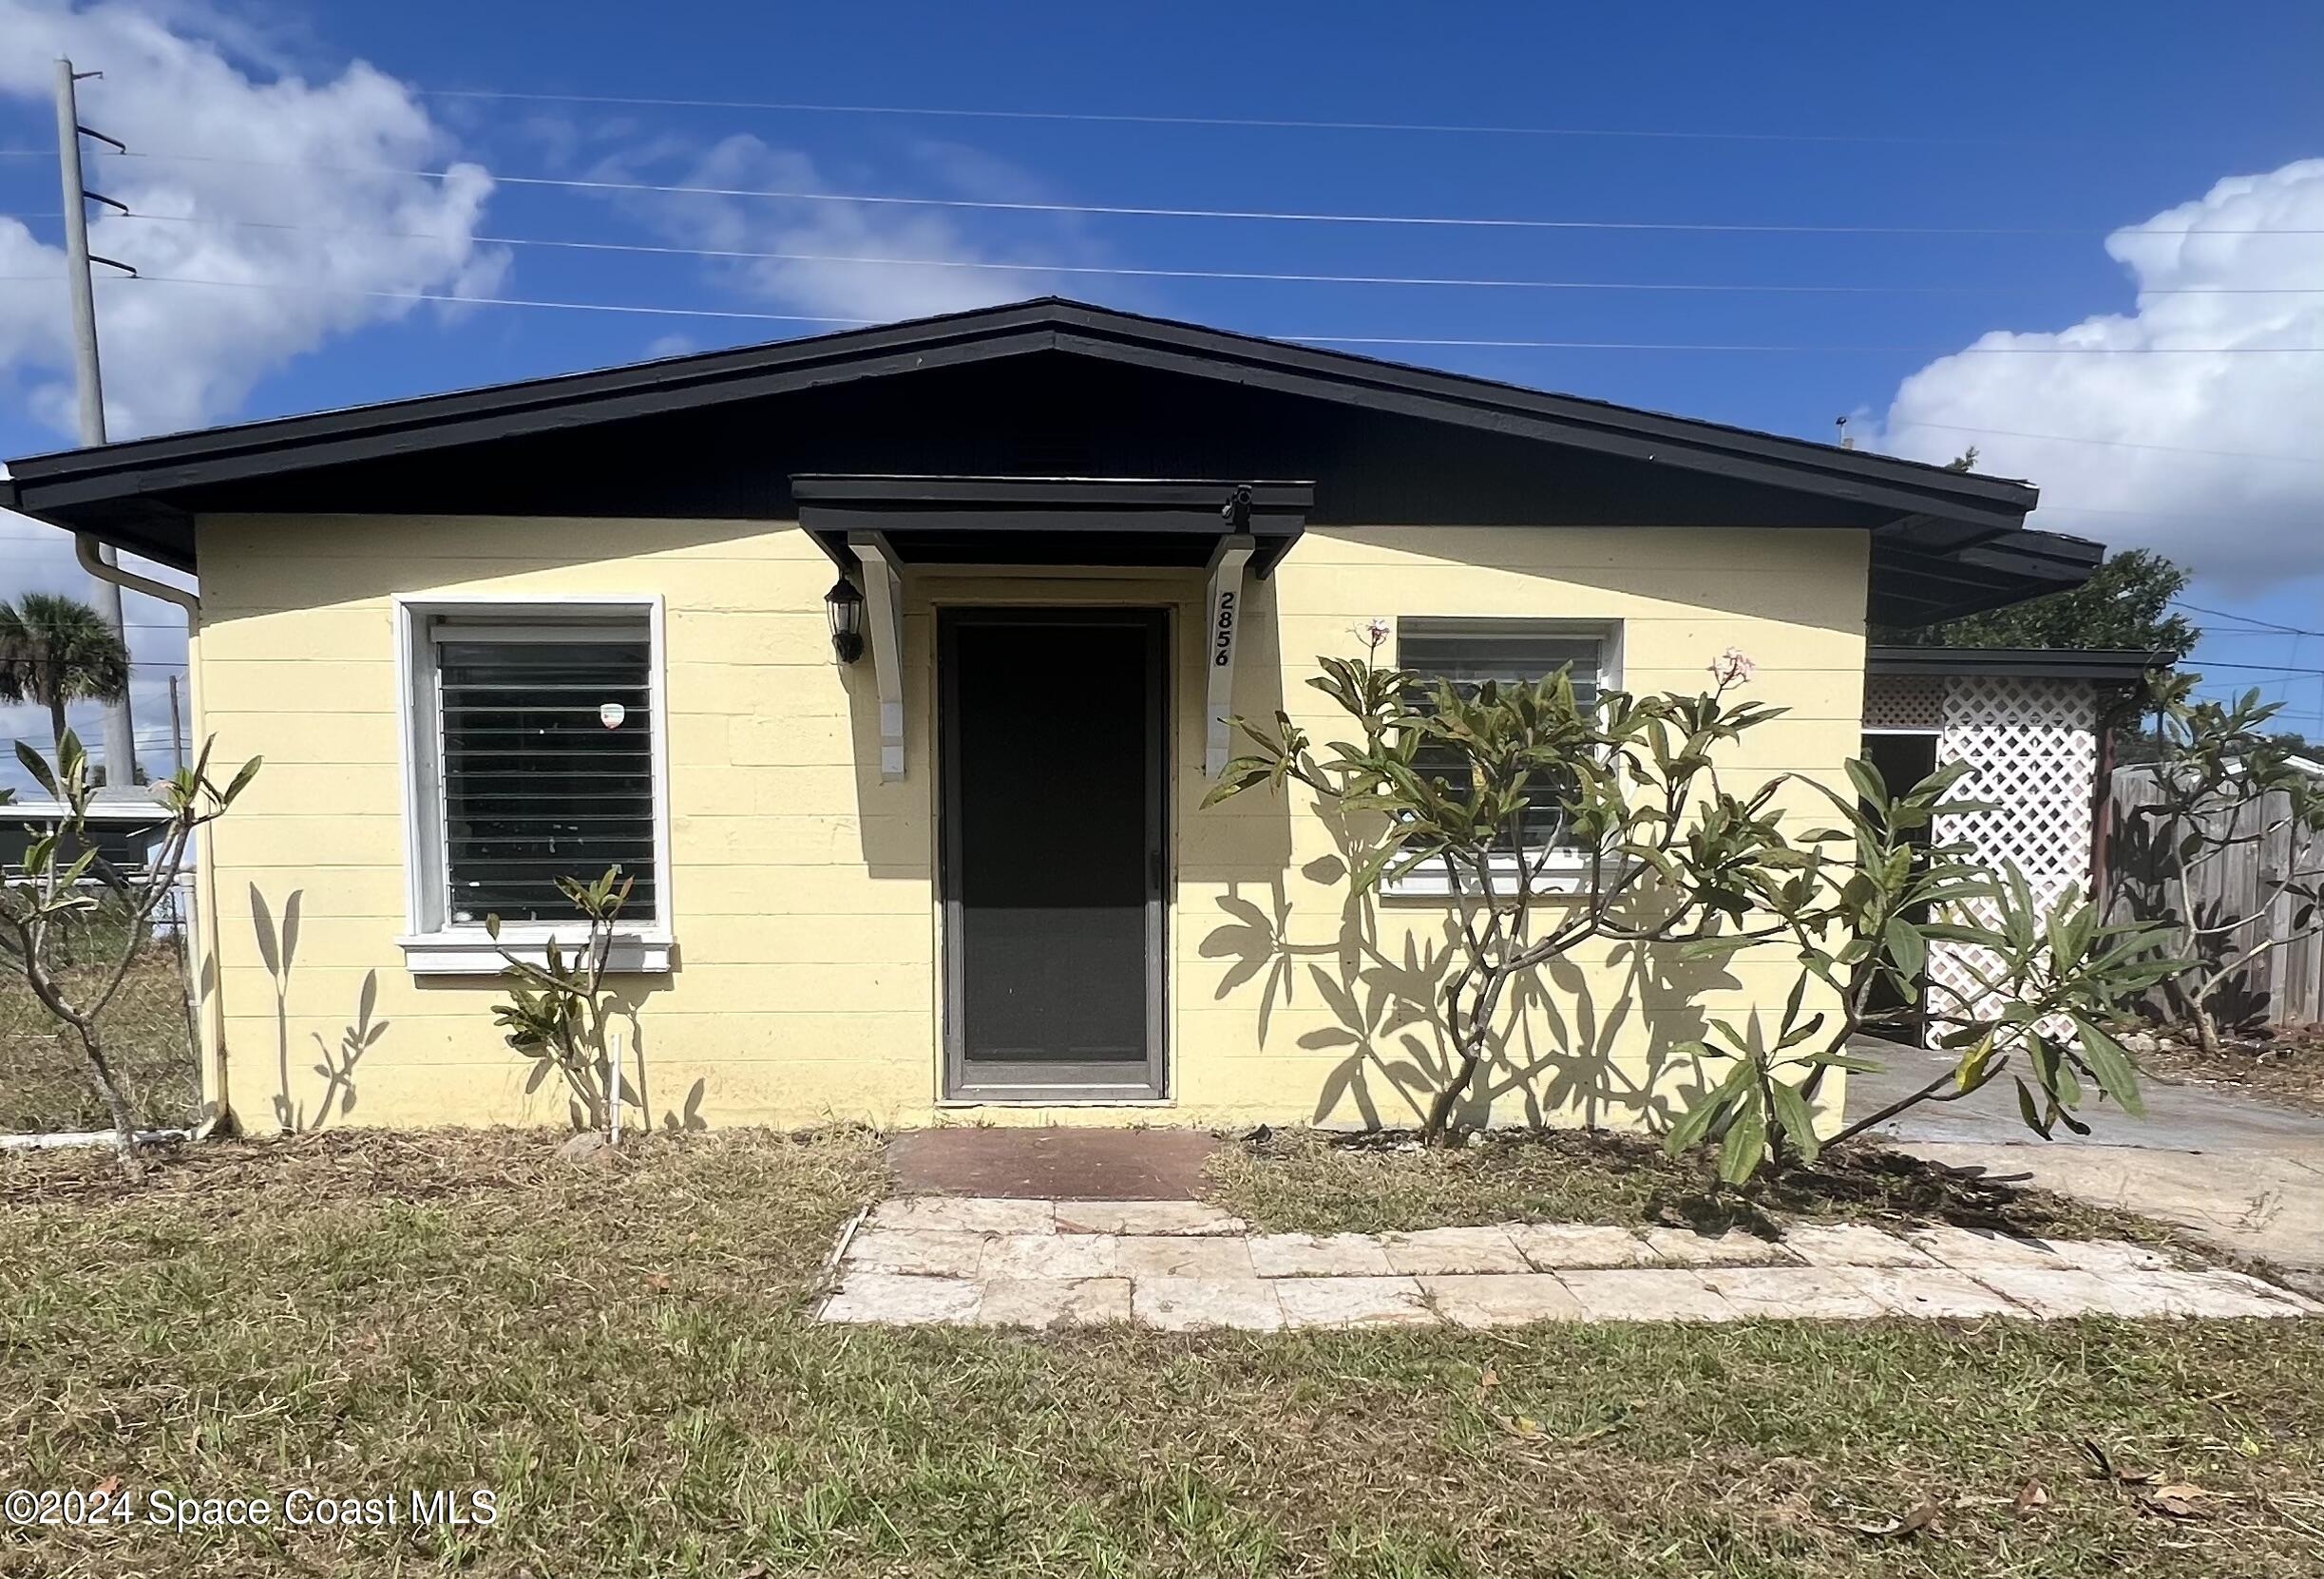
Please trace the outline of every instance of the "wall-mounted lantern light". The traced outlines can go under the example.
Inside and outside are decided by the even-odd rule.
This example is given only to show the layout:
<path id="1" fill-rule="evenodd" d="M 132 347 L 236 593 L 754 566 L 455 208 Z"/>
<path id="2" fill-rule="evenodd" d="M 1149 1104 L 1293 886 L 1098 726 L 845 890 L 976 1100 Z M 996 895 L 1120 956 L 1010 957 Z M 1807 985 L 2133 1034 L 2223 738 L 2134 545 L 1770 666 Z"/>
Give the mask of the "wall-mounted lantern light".
<path id="1" fill-rule="evenodd" d="M 863 626 L 865 601 L 863 593 L 843 575 L 825 596 L 834 654 L 842 664 L 852 664 L 866 652 Z"/>

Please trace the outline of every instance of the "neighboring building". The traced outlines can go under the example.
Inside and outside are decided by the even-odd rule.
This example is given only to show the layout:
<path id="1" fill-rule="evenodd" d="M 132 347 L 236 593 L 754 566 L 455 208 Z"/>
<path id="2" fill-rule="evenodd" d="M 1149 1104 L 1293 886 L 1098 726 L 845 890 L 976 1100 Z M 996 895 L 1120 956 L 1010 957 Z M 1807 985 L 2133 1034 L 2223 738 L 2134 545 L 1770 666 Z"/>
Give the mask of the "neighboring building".
<path id="1" fill-rule="evenodd" d="M 112 800 L 101 795 L 91 801 L 82 820 L 104 860 L 127 874 L 146 870 L 170 825 L 167 815 L 148 797 L 143 794 Z M 33 838 L 60 830 L 71 812 L 62 802 L 44 799 L 0 801 L 0 879 L 22 874 L 24 856 Z M 67 841 L 61 858 L 67 861 L 78 857 L 79 847 Z"/>
<path id="2" fill-rule="evenodd" d="M 2087 896 L 2101 887 L 2105 859 L 2101 801 L 2111 770 L 2109 719 L 2137 693 L 2158 656 L 2136 650 L 2072 650 L 1880 646 L 1868 650 L 1863 714 L 1864 752 L 1892 789 L 1908 788 L 1945 763 L 1968 763 L 1975 770 L 1955 790 L 1961 798 L 1996 807 L 1992 811 L 1937 818 L 1932 833 L 1939 843 L 1964 843 L 1981 860 L 2012 863 L 2024 873 L 2038 904 L 2047 905 L 2070 887 Z M 1931 947 L 1930 976 L 1965 994 L 1977 988 L 1962 945 L 1941 941 Z"/>
<path id="3" fill-rule="evenodd" d="M 1597 684 L 1695 689 L 1725 647 L 1757 660 L 1751 695 L 1789 710 L 1728 757 L 1726 774 L 1840 776 L 1860 740 L 1867 620 L 1918 624 L 2080 584 L 2101 557 L 2094 543 L 2023 529 L 2034 491 L 2016 483 L 1052 299 L 603 371 L 126 443 L 16 462 L 0 504 L 200 575 L 202 608 L 191 656 L 198 734 L 267 766 L 204 852 L 221 967 L 208 1024 L 234 1114 L 253 1127 L 317 1096 L 303 1049 L 368 1015 L 384 1025 L 359 1068 L 362 1122 L 497 1122 L 563 1114 L 493 1032 L 488 912 L 527 946 L 566 934 L 549 879 L 621 864 L 639 883 L 618 961 L 635 988 L 653 1119 L 1230 1123 L 1412 1118 L 1400 1090 L 1444 1056 L 1429 1021 L 1446 919 L 1423 894 L 1350 915 L 1328 827 L 1302 803 L 1256 795 L 1200 810 L 1234 713 L 1333 723 L 1305 681 L 1369 618 L 1392 619 L 1398 655 L 1466 673 L 1534 674 L 1569 660 Z M 1790 975 L 1781 953 L 1646 978 L 1608 944 L 1512 1030 L 1493 1116 L 1635 1123 L 1704 1015 L 1776 1006 Z M 835 663 L 833 629 L 860 619 L 861 656 Z"/>

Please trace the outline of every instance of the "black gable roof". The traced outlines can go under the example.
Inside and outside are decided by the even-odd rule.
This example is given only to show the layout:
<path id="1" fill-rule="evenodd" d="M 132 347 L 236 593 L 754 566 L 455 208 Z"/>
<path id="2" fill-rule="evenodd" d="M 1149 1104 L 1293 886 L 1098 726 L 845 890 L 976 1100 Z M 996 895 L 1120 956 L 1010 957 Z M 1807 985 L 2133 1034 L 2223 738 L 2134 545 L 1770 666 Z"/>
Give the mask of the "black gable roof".
<path id="1" fill-rule="evenodd" d="M 823 473 L 1313 479 L 1313 523 L 1686 524 L 1867 528 L 1875 533 L 1873 617 L 1900 624 L 2009 602 L 2079 583 L 2102 557 L 2097 544 L 2022 527 L 2037 497 L 2030 486 L 1888 457 L 1047 297 L 921 320 L 30 457 L 11 464 L 0 504 L 181 568 L 195 569 L 191 517 L 208 511 L 386 512 L 795 519 L 790 478 Z"/>

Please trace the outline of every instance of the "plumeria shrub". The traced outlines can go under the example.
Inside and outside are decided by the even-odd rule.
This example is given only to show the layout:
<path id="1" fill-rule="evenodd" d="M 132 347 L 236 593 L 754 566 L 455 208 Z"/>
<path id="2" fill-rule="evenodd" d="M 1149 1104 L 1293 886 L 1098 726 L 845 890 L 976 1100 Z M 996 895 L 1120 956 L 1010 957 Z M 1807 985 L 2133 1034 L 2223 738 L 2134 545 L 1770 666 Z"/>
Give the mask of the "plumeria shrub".
<path id="1" fill-rule="evenodd" d="M 636 881 L 616 866 L 593 881 L 561 877 L 556 884 L 585 923 L 584 937 L 569 954 L 549 941 L 539 964 L 502 946 L 507 1000 L 494 1006 L 495 1024 L 510 1047 L 536 1065 L 525 1090 L 534 1091 L 554 1072 L 566 1083 L 575 1129 L 610 1129 L 619 1073 L 609 1034 L 616 1019 L 629 1013 L 606 982 L 615 931 Z M 483 924 L 497 945 L 503 928 L 498 915 L 488 915 Z"/>
<path id="2" fill-rule="evenodd" d="M 1715 758 L 1782 711 L 1733 695 L 1750 675 L 1749 659 L 1731 650 L 1713 665 L 1713 687 L 1700 694 L 1636 695 L 1610 690 L 1585 703 L 1565 670 L 1529 683 L 1459 687 L 1379 662 L 1389 627 L 1381 620 L 1358 628 L 1366 649 L 1362 657 L 1326 657 L 1310 683 L 1353 723 L 1352 737 L 1319 745 L 1284 711 L 1270 724 L 1233 720 L 1251 749 L 1229 763 L 1204 804 L 1299 785 L 1333 814 L 1372 833 L 1350 866 L 1349 880 L 1361 894 L 1425 866 L 1444 876 L 1457 959 L 1441 1005 L 1453 1051 L 1451 1075 L 1425 1108 L 1423 1134 L 1442 1138 L 1491 1055 L 1514 985 L 1595 941 L 1648 945 L 1702 937 L 1746 917 L 1766 870 L 1798 862 L 1779 833 L 1774 784 L 1739 797 L 1720 786 Z"/>
<path id="3" fill-rule="evenodd" d="M 1714 1145 L 1729 1181 L 1820 1151 L 1819 1128 L 1849 1139 L 1918 1102 L 1954 1099 L 2016 1070 L 2024 1116 L 2038 1132 L 2075 1127 L 2093 1089 L 2135 1112 L 2140 1101 L 2130 1062 L 2101 1026 L 2119 1003 L 2176 967 L 2158 958 L 2152 928 L 2101 925 L 2094 907 L 2071 894 L 2038 911 L 2021 876 L 1926 837 L 1940 812 L 1976 809 L 1950 797 L 1966 770 L 1951 768 L 1896 795 L 1866 762 L 1847 764 L 1853 795 L 1803 778 L 1833 804 L 1838 823 L 1791 839 L 1776 804 L 1787 778 L 1732 790 L 1721 779 L 1720 758 L 1783 710 L 1737 697 L 1755 667 L 1733 648 L 1713 660 L 1705 692 L 1579 698 L 1565 671 L 1530 683 L 1459 687 L 1379 662 L 1386 625 L 1359 626 L 1364 656 L 1324 658 L 1310 683 L 1354 724 L 1347 737 L 1319 744 L 1284 711 L 1269 725 L 1234 720 L 1252 749 L 1228 764 L 1205 803 L 1297 786 L 1343 827 L 1364 831 L 1348 874 L 1360 895 L 1423 866 L 1442 873 L 1455 962 L 1438 1005 L 1453 1051 L 1449 1075 L 1424 1109 L 1423 1135 L 1442 1139 L 1495 1053 L 1514 987 L 1591 943 L 1615 942 L 1681 961 L 1723 960 L 1744 948 L 1787 949 L 1800 967 L 1775 1024 L 1717 1018 L 1704 1040 L 1681 1044 L 1709 1074 L 1668 1134 L 1673 1150 Z M 1861 1035 L 1900 1029 L 1880 1001 L 1918 1002 L 1927 995 L 1929 1033 L 1958 1056 L 1944 1077 L 1843 1129 L 1820 1108 L 1832 1070 L 1871 1067 L 1852 1046 Z M 1929 945 L 1969 944 L 1972 989 L 1930 979 Z M 1997 903 L 2001 920 L 1984 923 L 1971 902 Z"/>
<path id="4" fill-rule="evenodd" d="M 154 919 L 184 870 L 195 831 L 222 816 L 257 776 L 261 759 L 251 758 L 221 787 L 209 774 L 211 746 L 206 742 L 194 764 L 146 787 L 162 818 L 147 860 L 138 868 L 124 871 L 104 857 L 88 819 L 99 791 L 84 746 L 69 728 L 60 730 L 53 764 L 26 742 L 16 747 L 21 767 L 48 796 L 64 806 L 64 817 L 45 830 L 32 830 L 22 864 L 22 876 L 0 884 L 0 965 L 21 975 L 35 1000 L 59 1025 L 59 1040 L 79 1050 L 87 1076 L 112 1118 L 114 1148 L 122 1172 L 135 1180 L 143 1170 L 137 1152 L 139 1118 L 107 1048 L 106 1014 L 154 939 Z M 112 924 L 93 927 L 82 923 L 102 912 Z"/>
<path id="5" fill-rule="evenodd" d="M 1801 860 L 1766 870 L 1754 885 L 1751 924 L 1737 934 L 1679 944 L 1683 957 L 1716 957 L 1773 937 L 1791 946 L 1800 971 L 1775 1024 L 1713 1020 L 1709 1038 L 1686 1048 L 1715 1073 L 1666 1138 L 1671 1151 L 1716 1145 L 1722 1176 L 1732 1184 L 1860 1135 L 1916 1105 L 1959 1100 L 2011 1074 L 2023 1120 L 2046 1139 L 2058 1126 L 2087 1133 L 2079 1111 L 2101 1092 L 2134 1116 L 2143 1112 L 2134 1065 L 2105 1026 L 2131 999 L 2181 967 L 2162 956 L 2156 927 L 2102 923 L 2097 905 L 2072 888 L 2040 905 L 2019 870 L 1979 863 L 1966 845 L 1929 839 L 1938 817 L 1985 809 L 1952 795 L 1970 769 L 1954 764 L 1894 794 L 1871 763 L 1850 761 L 1851 796 L 1819 784 L 1840 819 L 1800 840 Z M 1876 1070 L 1859 1049 L 1866 1035 L 1897 1037 L 1917 1033 L 1956 1056 L 1951 1069 L 1896 1100 L 1819 1135 L 1822 1090 L 1833 1070 Z M 1962 987 L 1928 969 L 1932 942 L 1955 944 L 1969 983 Z"/>
<path id="6" fill-rule="evenodd" d="M 2283 704 L 2262 701 L 2255 689 L 2227 703 L 2196 697 L 2198 675 L 2152 676 L 2148 688 L 2162 751 L 2154 768 L 2156 799 L 2126 809 L 2134 857 L 2123 886 L 2135 911 L 2166 923 L 2187 966 L 2173 983 L 2202 1050 L 2219 1051 L 2221 998 L 2269 956 L 2324 931 L 2324 781 L 2299 763 L 2271 725 Z M 2233 890 L 2232 872 L 2251 870 L 2251 891 L 2240 904 L 2199 897 Z"/>

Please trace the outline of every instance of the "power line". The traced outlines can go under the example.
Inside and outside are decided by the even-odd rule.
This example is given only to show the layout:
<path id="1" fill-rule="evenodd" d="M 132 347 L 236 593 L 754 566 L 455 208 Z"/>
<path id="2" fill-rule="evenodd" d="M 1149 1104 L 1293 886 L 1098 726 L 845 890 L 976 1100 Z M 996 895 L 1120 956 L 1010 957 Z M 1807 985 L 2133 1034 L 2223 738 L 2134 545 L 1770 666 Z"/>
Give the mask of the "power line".
<path id="1" fill-rule="evenodd" d="M 566 103 L 621 106 L 1168 126 L 1691 142 L 1962 146 L 2106 145 L 2103 141 L 2079 139 L 1972 138 L 1897 134 L 1763 132 L 1462 123 L 1421 123 L 1182 115 L 703 99 L 417 87 L 411 90 L 427 97 L 528 103 Z"/>
<path id="2" fill-rule="evenodd" d="M 2091 237 L 2113 233 L 2089 227 L 1911 226 L 1597 220 L 1483 216 L 1424 216 L 1286 210 L 1231 209 L 848 193 L 506 175 L 472 167 L 498 184 L 563 189 L 946 208 L 1003 212 L 1029 212 L 1101 216 L 1462 228 L 1735 234 L 1848 235 L 1912 237 L 1953 236 Z M 447 181 L 456 178 L 458 171 L 323 164 L 191 153 L 140 151 L 111 157 L 168 162 L 307 170 L 318 173 Z M 2203 236 L 2324 236 L 2324 228 L 2243 227 L 2203 229 Z"/>
<path id="3" fill-rule="evenodd" d="M 2227 353 L 2234 352 L 2324 353 L 2324 347 L 1954 347 L 1921 345 L 1615 341 L 1292 333 L 1268 336 L 1286 342 L 1322 345 L 1743 353 L 1844 353 L 2075 354 Z M 837 327 L 863 327 L 875 321 L 853 317 L 638 304 L 618 304 L 552 299 L 470 296 L 440 292 L 406 292 L 282 281 L 230 280 L 143 274 L 131 282 L 334 295 L 466 306 L 494 306 L 636 314 L 817 324 Z"/>
<path id="4" fill-rule="evenodd" d="M 2211 617 L 2231 619 L 2276 633 L 2307 637 L 2324 637 L 2323 631 L 2267 621 L 2251 617 L 2200 606 L 2180 599 L 2172 599 L 2172 603 L 2190 612 Z"/>
<path id="5" fill-rule="evenodd" d="M 2228 662 L 2206 662 L 2190 656 L 2179 660 L 2181 664 L 2205 670 L 2231 670 L 2272 674 L 2288 677 L 2283 680 L 2264 683 L 2290 683 L 2294 680 L 2313 676 L 2324 676 L 2324 669 L 2296 666 L 2280 666 Z"/>
<path id="6" fill-rule="evenodd" d="M 2040 510 L 2059 513 L 2085 514 L 2183 522 L 2211 520 L 2212 512 L 2193 510 L 2163 510 L 2048 504 L 2040 505 Z"/>
<path id="7" fill-rule="evenodd" d="M 467 306 L 502 306 L 654 315 L 740 319 L 856 327 L 867 326 L 874 320 L 848 317 L 777 314 L 732 310 L 581 302 L 527 298 L 467 296 L 437 292 L 403 292 L 291 282 L 211 279 L 157 275 L 140 275 L 138 284 L 168 284 L 314 294 L 349 295 L 371 298 Z"/>
<path id="8" fill-rule="evenodd" d="M 2284 462 L 2292 464 L 2324 465 L 2324 456 L 2303 456 L 2177 446 L 2148 442 L 2021 431 L 1986 427 L 1906 420 L 1891 425 L 1896 428 L 1914 428 L 1978 435 L 2004 436 L 2033 441 L 2082 444 L 2152 450 L 2202 456 Z"/>
<path id="9" fill-rule="evenodd" d="M 465 235 L 305 225 L 288 222 L 192 216 L 140 214 L 130 218 L 153 221 L 346 237 L 458 242 L 656 256 L 679 256 L 748 261 L 786 261 L 1085 276 L 1390 286 L 1666 293 L 1727 293 L 1790 295 L 2017 295 L 2044 288 L 2037 286 L 1991 286 L 1610 281 L 1487 276 L 1381 276 L 1327 273 L 1278 272 L 790 252 L 477 234 Z M 2324 286 L 2186 287 L 2145 293 L 2155 295 L 2324 295 Z"/>

